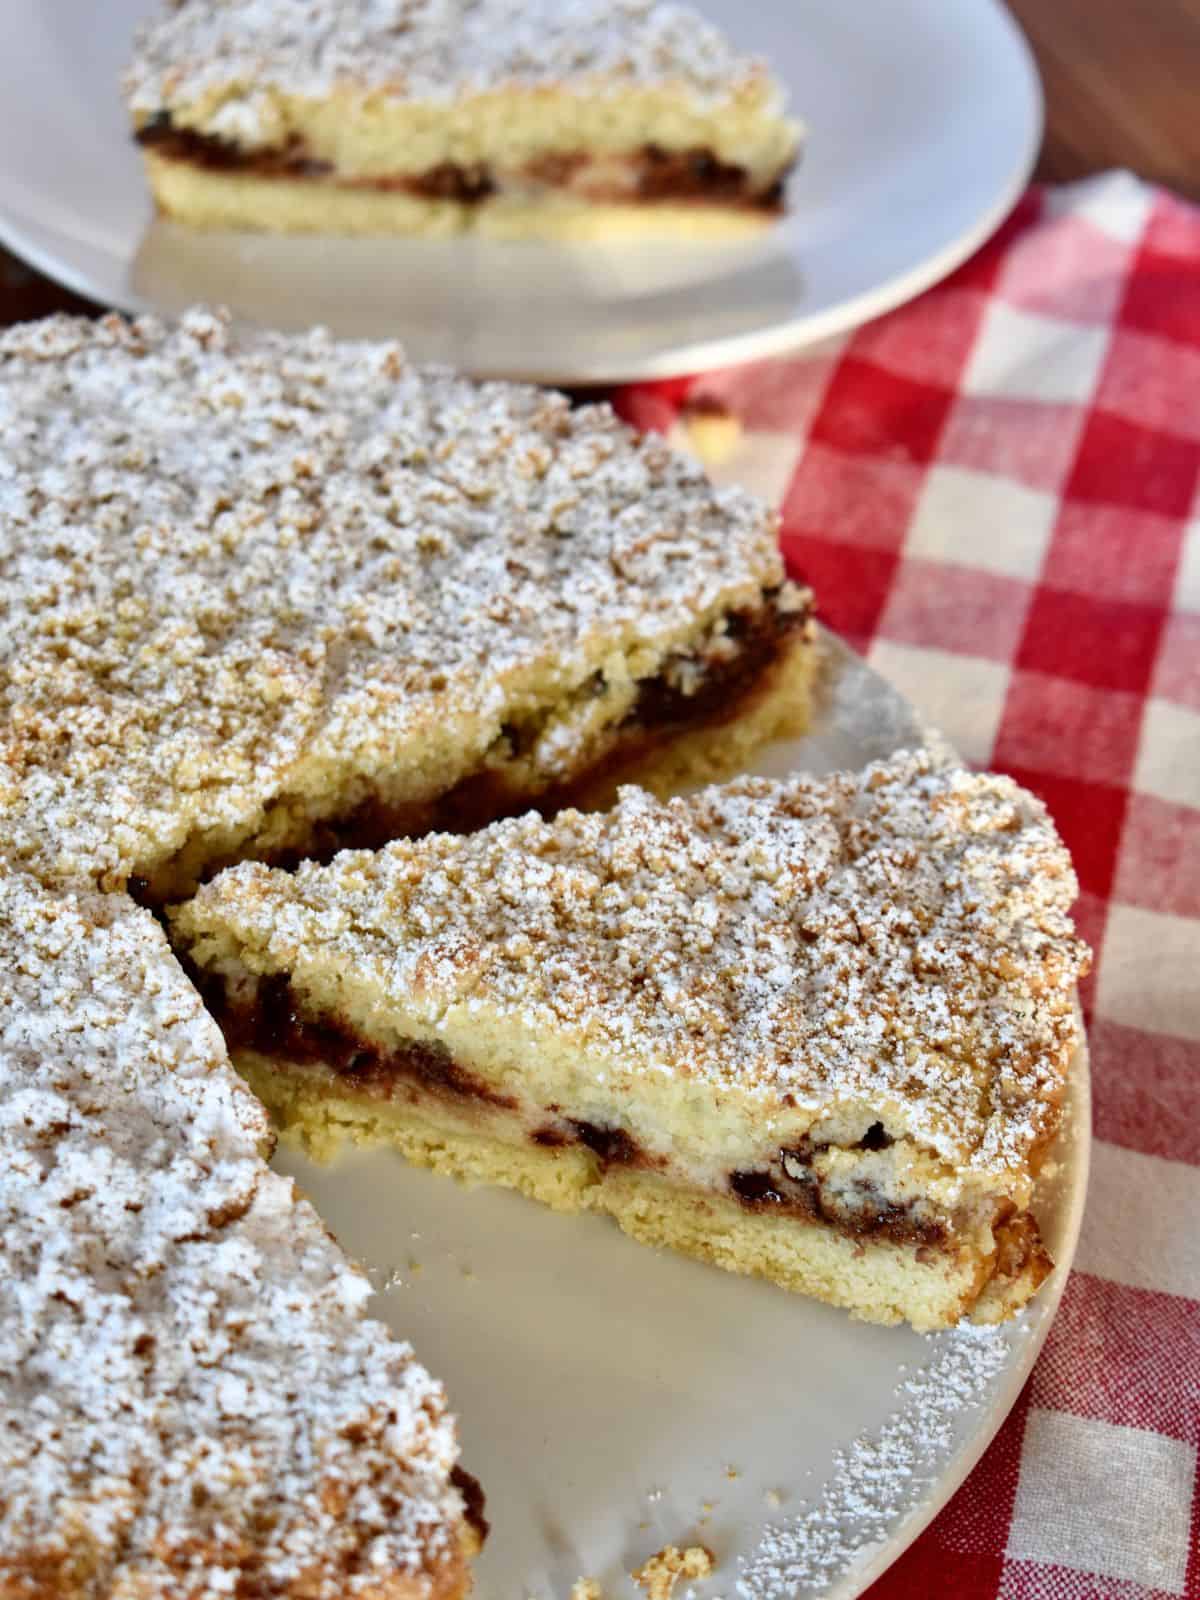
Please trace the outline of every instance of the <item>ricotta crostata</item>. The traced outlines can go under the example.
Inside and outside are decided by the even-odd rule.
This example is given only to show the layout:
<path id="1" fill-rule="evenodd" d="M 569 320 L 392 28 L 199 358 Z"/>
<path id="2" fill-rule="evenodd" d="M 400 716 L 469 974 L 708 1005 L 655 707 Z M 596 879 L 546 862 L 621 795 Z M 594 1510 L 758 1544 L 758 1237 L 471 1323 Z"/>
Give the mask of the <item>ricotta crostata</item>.
<path id="1" fill-rule="evenodd" d="M 784 581 L 773 513 L 745 493 L 713 489 L 698 467 L 654 438 L 637 438 L 605 405 L 572 410 L 564 398 L 526 386 L 472 383 L 445 370 L 413 368 L 395 346 L 235 332 L 220 315 L 194 310 L 178 324 L 59 318 L 0 334 L 0 838 L 9 857 L 48 880 L 129 889 L 155 904 L 188 892 L 205 873 L 247 856 L 283 863 L 432 828 L 467 828 L 536 803 L 549 810 L 631 770 L 664 784 L 742 764 L 763 739 L 803 726 L 812 658 L 809 595 Z"/>
<path id="2" fill-rule="evenodd" d="M 223 874 L 171 914 L 171 928 L 230 1042 L 235 1063 L 283 1125 L 325 1155 L 344 1137 L 389 1141 L 416 1161 L 463 1178 L 509 1184 L 558 1208 L 609 1211 L 629 1233 L 815 1295 L 871 1320 L 933 1328 L 1010 1316 L 1035 1291 L 1051 1266 L 1030 1207 L 1035 1175 L 1058 1126 L 1068 1065 L 1081 1037 L 1073 991 L 1087 959 L 1066 914 L 1077 889 L 1069 859 L 1040 803 L 1009 780 L 941 766 L 920 752 L 832 778 L 744 779 L 665 802 L 628 787 L 610 813 L 512 818 L 466 838 L 439 834 L 284 872 L 248 863 Z"/>
<path id="3" fill-rule="evenodd" d="M 783 95 L 763 65 L 736 52 L 711 25 L 684 7 L 643 0 L 174 0 L 140 32 L 124 88 L 156 203 L 165 215 L 196 226 L 293 232 L 446 234 L 468 230 L 505 237 L 593 238 L 633 232 L 710 237 L 760 226 L 782 209 L 784 180 L 797 155 L 801 129 L 783 114 Z"/>

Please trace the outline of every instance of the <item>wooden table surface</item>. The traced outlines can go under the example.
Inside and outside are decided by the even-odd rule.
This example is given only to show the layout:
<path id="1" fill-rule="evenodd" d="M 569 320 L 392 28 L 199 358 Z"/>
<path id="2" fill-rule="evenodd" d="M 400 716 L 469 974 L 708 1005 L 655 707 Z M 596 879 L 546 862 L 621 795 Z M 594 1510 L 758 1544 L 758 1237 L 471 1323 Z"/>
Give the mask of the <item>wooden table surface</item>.
<path id="1" fill-rule="evenodd" d="M 1047 131 L 1037 174 L 1049 181 L 1067 180 L 1112 167 L 1127 167 L 1139 175 L 1200 198 L 1200 118 L 1196 109 L 1196 89 L 1200 82 L 1200 0 L 1007 0 L 1034 47 L 1047 97 Z"/>
<path id="2" fill-rule="evenodd" d="M 1195 86 L 1200 85 L 1200 0 L 1006 0 L 1033 44 L 1046 90 L 1048 127 L 1036 175 L 1048 181 L 1064 181 L 1118 165 L 1200 199 L 1200 117 L 1195 106 Z M 0 249 L 0 323 L 28 319 L 58 309 L 87 309 L 86 303 L 14 263 Z M 948 18 L 952 17 L 955 0 L 946 0 Z"/>

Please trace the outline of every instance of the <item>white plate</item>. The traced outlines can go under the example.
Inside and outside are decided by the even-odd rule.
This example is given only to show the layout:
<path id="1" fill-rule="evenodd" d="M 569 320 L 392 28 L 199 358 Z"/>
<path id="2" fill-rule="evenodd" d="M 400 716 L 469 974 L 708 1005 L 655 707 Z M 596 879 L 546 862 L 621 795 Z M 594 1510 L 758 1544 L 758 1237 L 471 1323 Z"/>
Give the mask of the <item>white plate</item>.
<path id="1" fill-rule="evenodd" d="M 1014 1403 L 1049 1328 L 1075 1248 L 1086 1185 L 1089 1113 L 1086 1054 L 1075 1065 L 1057 1166 L 1037 1209 L 1057 1270 L 1025 1313 L 1004 1329 L 919 1336 L 906 1328 L 869 1327 L 823 1305 L 632 1242 L 604 1218 L 557 1215 L 508 1191 L 468 1190 L 383 1152 L 355 1152 L 322 1169 L 288 1149 L 275 1164 L 296 1177 L 349 1252 L 368 1264 L 383 1315 L 445 1381 L 460 1421 L 465 1464 L 485 1483 L 494 1530 L 479 1567 L 479 1600 L 565 1600 L 577 1575 L 596 1576 L 612 1600 L 634 1594 L 628 1571 L 666 1543 L 704 1542 L 719 1557 L 717 1574 L 688 1591 L 707 1600 L 748 1592 L 755 1600 L 850 1599 L 881 1574 L 957 1488 Z M 822 770 L 857 764 L 929 737 L 904 701 L 845 647 L 823 634 L 825 666 L 813 732 L 770 753 L 763 771 Z M 798 1570 L 772 1587 L 763 1577 L 765 1529 L 783 1524 Z M 879 1447 L 870 1460 L 855 1441 Z M 849 1453 L 839 1480 L 838 1453 Z"/>
<path id="2" fill-rule="evenodd" d="M 161 0 L 6 0 L 0 58 L 0 238 L 36 265 L 76 290 L 121 308 L 176 311 L 197 298 L 226 303 L 246 318 L 289 329 L 323 321 L 344 335 L 400 336 L 418 359 L 444 360 L 474 373 L 583 384 L 667 375 L 796 348 L 880 315 L 945 275 L 985 239 L 1012 205 L 1030 173 L 1041 129 L 1041 90 L 1024 41 L 997 0 L 697 0 L 740 43 L 769 57 L 810 129 L 810 146 L 792 185 L 794 213 L 755 247 L 717 251 L 569 250 L 478 243 L 200 236 L 150 220 L 150 207 L 116 89 L 134 23 Z"/>

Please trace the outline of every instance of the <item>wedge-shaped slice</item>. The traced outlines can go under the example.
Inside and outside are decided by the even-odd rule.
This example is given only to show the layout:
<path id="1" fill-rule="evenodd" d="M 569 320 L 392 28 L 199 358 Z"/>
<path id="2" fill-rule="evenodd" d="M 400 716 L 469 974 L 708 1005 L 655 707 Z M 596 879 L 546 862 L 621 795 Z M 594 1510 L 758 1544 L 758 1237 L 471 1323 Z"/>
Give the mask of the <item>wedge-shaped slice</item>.
<path id="1" fill-rule="evenodd" d="M 0 838 L 8 854 L 45 880 L 135 887 L 155 901 L 189 892 L 204 873 L 246 856 L 279 861 L 426 829 L 476 825 L 532 803 L 556 803 L 616 764 L 669 760 L 671 775 L 744 756 L 759 741 L 805 720 L 809 597 L 785 584 L 772 511 L 743 493 L 714 490 L 695 464 L 624 427 L 607 407 L 571 409 L 560 395 L 409 366 L 396 346 L 234 332 L 220 315 L 195 310 L 179 326 L 58 318 L 0 334 Z"/>
<path id="2" fill-rule="evenodd" d="M 122 895 L 55 895 L 0 866 L 0 1420 L 0 1595 L 54 1600 L 239 1595 L 316 1600 L 355 1595 L 401 1600 L 457 1600 L 470 1591 L 468 1558 L 479 1542 L 457 1485 L 456 1440 L 441 1387 L 383 1327 L 363 1317 L 370 1286 L 344 1259 L 312 1210 L 261 1159 L 270 1124 L 227 1062 L 221 1039 L 151 916 Z"/>
<path id="3" fill-rule="evenodd" d="M 246 864 L 221 876 L 175 913 L 173 924 L 243 1071 L 281 1122 L 323 1153 L 342 1135 L 389 1140 L 415 1160 L 465 1178 L 510 1184 L 557 1207 L 607 1210 L 631 1233 L 826 1299 L 873 1320 L 939 1328 L 970 1312 L 985 1320 L 1009 1315 L 1032 1294 L 1050 1267 L 1030 1208 L 1036 1172 L 1057 1127 L 1068 1064 L 1080 1038 L 1073 990 L 1088 959 L 1067 918 L 1077 883 L 1042 805 L 1007 779 L 942 769 L 918 752 L 846 776 L 742 781 L 665 803 L 628 788 L 612 813 L 508 820 L 469 838 L 437 836 L 286 873 Z"/>
<path id="4" fill-rule="evenodd" d="M 194 225 L 292 232 L 447 234 L 467 229 L 506 237 L 593 238 L 649 231 L 703 237 L 760 226 L 782 210 L 783 183 L 799 148 L 800 126 L 783 115 L 783 94 L 763 65 L 737 52 L 711 25 L 684 7 L 639 0 L 422 0 L 175 0 L 140 32 L 125 84 L 129 108 L 158 207 L 169 216 Z"/>

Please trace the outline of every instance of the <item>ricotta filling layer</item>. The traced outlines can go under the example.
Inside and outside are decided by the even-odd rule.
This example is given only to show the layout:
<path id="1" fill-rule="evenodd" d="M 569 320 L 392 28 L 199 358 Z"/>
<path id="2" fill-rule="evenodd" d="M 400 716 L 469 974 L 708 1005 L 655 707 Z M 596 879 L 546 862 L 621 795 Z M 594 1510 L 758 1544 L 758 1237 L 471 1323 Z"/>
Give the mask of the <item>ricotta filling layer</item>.
<path id="1" fill-rule="evenodd" d="M 606 204 L 698 204 L 781 213 L 791 160 L 764 178 L 743 166 L 720 159 L 712 149 L 703 145 L 671 150 L 651 142 L 624 153 L 551 150 L 515 170 L 481 161 L 466 164 L 445 160 L 423 172 L 367 175 L 339 170 L 334 162 L 314 156 L 299 135 L 278 146 L 245 146 L 225 138 L 174 125 L 169 112 L 160 112 L 144 123 L 134 135 L 138 143 L 158 156 L 213 172 L 329 184 L 340 187 L 409 194 L 422 199 L 475 206 L 500 196 L 530 201 L 554 197 Z"/>
<path id="2" fill-rule="evenodd" d="M 348 1018 L 315 1011 L 293 988 L 286 974 L 259 977 L 244 969 L 192 971 L 206 1004 L 221 1026 L 234 1059 L 249 1056 L 283 1076 L 300 1074 L 321 1095 L 384 1105 L 516 1145 L 548 1152 L 582 1146 L 594 1157 L 601 1175 L 611 1167 L 637 1168 L 795 1226 L 824 1225 L 857 1241 L 883 1240 L 914 1247 L 918 1263 L 969 1253 L 994 1257 L 996 1270 L 1011 1276 L 1031 1265 L 1043 1251 L 1035 1221 L 1007 1199 L 975 1195 L 952 1207 L 913 1192 L 907 1156 L 912 1146 L 875 1121 L 854 1144 L 837 1145 L 804 1137 L 783 1146 L 768 1143 L 746 1151 L 738 1164 L 722 1167 L 709 1160 L 689 1160 L 681 1150 L 665 1153 L 663 1139 L 614 1107 L 611 1118 L 598 1118 L 595 1108 L 539 1099 L 494 1085 L 479 1067 L 458 1059 L 440 1040 L 412 1036 L 388 1047 L 366 1037 Z"/>

